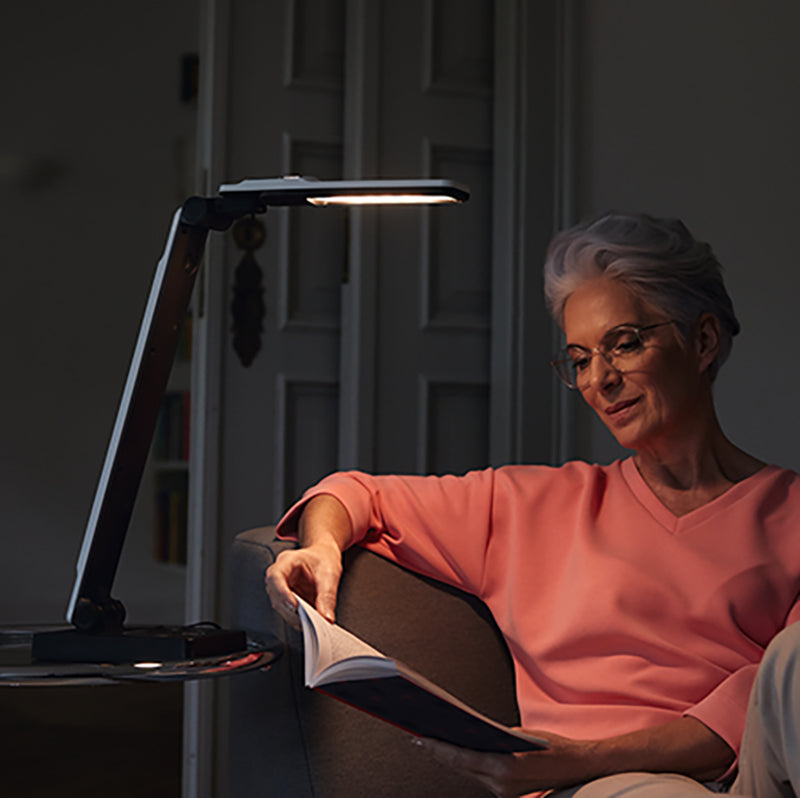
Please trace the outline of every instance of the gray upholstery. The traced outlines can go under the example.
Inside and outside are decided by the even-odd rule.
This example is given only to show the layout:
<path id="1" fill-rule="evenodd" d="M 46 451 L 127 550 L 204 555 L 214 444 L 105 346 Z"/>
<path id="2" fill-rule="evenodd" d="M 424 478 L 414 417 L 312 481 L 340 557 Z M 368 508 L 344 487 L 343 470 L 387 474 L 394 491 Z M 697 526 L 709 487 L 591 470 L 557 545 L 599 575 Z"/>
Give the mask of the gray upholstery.
<path id="1" fill-rule="evenodd" d="M 360 796 L 426 796 L 466 798 L 489 795 L 476 783 L 443 769 L 410 744 L 409 734 L 302 686 L 302 637 L 282 622 L 271 610 L 263 585 L 264 571 L 280 550 L 292 544 L 274 540 L 274 528 L 266 527 L 241 533 L 235 540 L 233 555 L 234 625 L 261 639 L 276 637 L 285 644 L 284 654 L 268 673 L 258 672 L 231 678 L 230 743 L 232 798 L 332 798 Z M 338 622 L 390 656 L 398 658 L 489 716 L 511 725 L 518 722 L 511 662 L 506 647 L 485 606 L 472 597 L 434 581 L 422 578 L 360 548 L 347 552 L 338 608 Z"/>

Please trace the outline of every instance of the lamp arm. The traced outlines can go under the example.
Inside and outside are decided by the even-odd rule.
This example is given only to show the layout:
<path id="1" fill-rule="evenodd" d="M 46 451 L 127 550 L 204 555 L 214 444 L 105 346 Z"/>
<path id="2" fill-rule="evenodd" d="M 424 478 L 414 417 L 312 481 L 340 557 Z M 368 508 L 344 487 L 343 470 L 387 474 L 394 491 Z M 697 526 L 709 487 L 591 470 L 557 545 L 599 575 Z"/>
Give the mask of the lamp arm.
<path id="1" fill-rule="evenodd" d="M 208 197 L 194 196 L 187 199 L 183 204 L 180 218 L 182 223 L 195 228 L 202 228 L 206 230 L 225 231 L 237 220 L 246 216 L 265 213 L 267 209 L 267 204 L 260 195 L 252 194 L 221 197 Z"/>

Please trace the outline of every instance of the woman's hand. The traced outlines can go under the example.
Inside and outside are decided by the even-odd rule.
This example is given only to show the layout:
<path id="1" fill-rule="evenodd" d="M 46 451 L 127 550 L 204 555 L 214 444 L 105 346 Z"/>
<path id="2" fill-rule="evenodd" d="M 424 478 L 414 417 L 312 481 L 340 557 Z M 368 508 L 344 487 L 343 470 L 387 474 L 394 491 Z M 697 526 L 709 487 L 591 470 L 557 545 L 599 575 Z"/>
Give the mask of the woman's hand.
<path id="1" fill-rule="evenodd" d="M 323 494 L 311 499 L 303 510 L 298 523 L 298 530 L 301 548 L 282 551 L 265 573 L 265 586 L 274 610 L 286 621 L 295 628 L 300 628 L 295 593 L 301 596 L 331 622 L 335 621 L 336 600 L 342 571 L 341 554 L 351 541 L 352 531 L 349 516 L 342 504 L 332 496 Z"/>
<path id="2" fill-rule="evenodd" d="M 548 741 L 549 748 L 542 751 L 513 754 L 493 754 L 471 751 L 433 740 L 418 740 L 420 745 L 442 763 L 480 780 L 495 796 L 519 796 L 532 792 L 564 788 L 616 773 L 633 772 L 668 772 L 684 774 L 700 781 L 708 781 L 721 777 L 729 769 L 735 758 L 734 752 L 723 739 L 701 722 L 689 715 L 666 723 L 621 735 L 594 741 L 570 739 L 542 731 L 528 731 L 532 735 Z"/>
<path id="3" fill-rule="evenodd" d="M 494 795 L 502 798 L 525 795 L 532 792 L 561 788 L 584 782 L 592 778 L 593 742 L 573 740 L 542 732 L 530 732 L 536 736 L 548 741 L 550 747 L 546 750 L 511 754 L 484 753 L 461 748 L 437 740 L 425 739 L 415 739 L 416 743 L 441 763 L 478 780 Z"/>
<path id="4" fill-rule="evenodd" d="M 297 602 L 293 593 L 300 595 L 332 623 L 335 619 L 336 599 L 341 572 L 341 551 L 332 543 L 319 542 L 298 549 L 286 550 L 280 553 L 273 564 L 267 569 L 265 579 L 266 589 L 274 610 L 286 621 L 295 628 L 300 628 L 297 612 Z"/>

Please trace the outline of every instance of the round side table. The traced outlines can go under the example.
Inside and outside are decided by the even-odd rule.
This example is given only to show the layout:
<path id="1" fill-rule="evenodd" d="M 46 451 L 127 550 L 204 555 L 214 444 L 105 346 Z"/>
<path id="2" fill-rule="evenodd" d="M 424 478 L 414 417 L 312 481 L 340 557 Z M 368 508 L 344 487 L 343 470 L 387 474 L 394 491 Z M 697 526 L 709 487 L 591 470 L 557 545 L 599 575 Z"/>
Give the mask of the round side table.
<path id="1" fill-rule="evenodd" d="M 122 681 L 184 681 L 233 675 L 260 669 L 265 670 L 281 655 L 278 644 L 270 645 L 248 639 L 248 646 L 246 650 L 229 654 L 183 661 L 127 663 L 123 664 L 44 662 L 31 660 L 31 646 L 34 633 L 59 629 L 65 627 L 25 626 L 0 627 L 0 686 L 67 686 L 109 684 Z"/>

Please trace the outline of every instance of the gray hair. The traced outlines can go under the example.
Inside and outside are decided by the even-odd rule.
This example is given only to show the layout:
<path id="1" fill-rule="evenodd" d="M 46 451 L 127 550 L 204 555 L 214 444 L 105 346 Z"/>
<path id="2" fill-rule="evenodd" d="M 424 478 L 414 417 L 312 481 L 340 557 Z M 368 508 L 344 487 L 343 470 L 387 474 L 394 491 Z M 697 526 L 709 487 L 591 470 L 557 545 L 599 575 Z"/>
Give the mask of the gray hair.
<path id="1" fill-rule="evenodd" d="M 700 315 L 709 311 L 720 321 L 721 336 L 719 353 L 708 369 L 712 381 L 730 353 L 733 338 L 741 330 L 731 300 L 723 283 L 722 268 L 709 245 L 696 240 L 680 220 L 655 218 L 649 215 L 611 212 L 561 232 L 554 237 L 548 250 L 544 269 L 545 295 L 549 310 L 562 327 L 564 307 L 569 296 L 583 283 L 601 276 L 606 276 L 625 284 L 635 296 L 662 311 L 669 319 L 674 320 L 685 339 Z"/>

